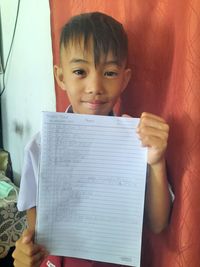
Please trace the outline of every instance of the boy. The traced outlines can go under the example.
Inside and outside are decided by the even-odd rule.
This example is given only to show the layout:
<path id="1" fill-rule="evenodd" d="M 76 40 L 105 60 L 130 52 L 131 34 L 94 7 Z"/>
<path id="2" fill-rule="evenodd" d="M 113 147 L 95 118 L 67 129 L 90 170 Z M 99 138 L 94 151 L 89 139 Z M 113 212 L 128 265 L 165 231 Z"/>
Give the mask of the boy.
<path id="1" fill-rule="evenodd" d="M 55 66 L 54 71 L 57 82 L 62 89 L 66 91 L 71 104 L 67 111 L 82 114 L 105 115 L 113 116 L 113 108 L 120 95 L 126 87 L 131 77 L 131 70 L 126 67 L 127 61 L 127 36 L 121 24 L 109 16 L 96 12 L 94 13 L 88 13 L 73 17 L 63 28 L 60 40 L 60 66 Z M 162 118 L 148 113 L 142 113 L 137 132 L 141 141 L 142 145 L 148 147 L 148 163 L 149 167 L 147 181 L 145 208 L 145 221 L 153 231 L 157 233 L 162 231 L 168 223 L 170 211 L 170 197 L 166 173 L 164 156 L 167 145 L 169 127 Z M 13 254 L 15 266 L 19 267 L 30 266 L 67 266 L 71 267 L 80 266 L 109 266 L 105 263 L 100 263 L 87 260 L 57 257 L 49 257 L 42 263 L 46 254 L 45 249 L 34 243 L 34 234 L 36 215 L 36 196 L 40 150 L 40 138 L 39 133 L 29 144 L 26 148 L 25 160 L 25 164 L 22 177 L 18 205 L 19 210 L 27 210 L 28 228 L 16 243 L 16 248 Z"/>

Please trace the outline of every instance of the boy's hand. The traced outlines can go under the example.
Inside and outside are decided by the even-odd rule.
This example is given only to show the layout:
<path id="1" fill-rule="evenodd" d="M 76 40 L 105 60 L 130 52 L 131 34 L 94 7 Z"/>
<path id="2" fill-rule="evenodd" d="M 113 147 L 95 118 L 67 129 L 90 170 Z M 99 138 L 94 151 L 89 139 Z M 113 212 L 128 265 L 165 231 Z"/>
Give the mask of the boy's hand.
<path id="1" fill-rule="evenodd" d="M 139 126 L 138 124 L 137 132 L 141 141 L 143 146 L 148 147 L 148 164 L 153 165 L 154 165 L 160 162 L 164 159 L 164 156 L 167 145 L 169 129 L 169 127 L 165 120 L 158 116 L 148 113 L 144 112 L 141 116 Z"/>
<path id="2" fill-rule="evenodd" d="M 26 229 L 23 233 L 21 237 L 16 243 L 16 247 L 12 255 L 14 259 L 14 266 L 17 267 L 39 267 L 41 264 L 46 254 L 46 252 L 42 246 L 35 244 L 34 243 L 34 231 L 29 229 Z"/>

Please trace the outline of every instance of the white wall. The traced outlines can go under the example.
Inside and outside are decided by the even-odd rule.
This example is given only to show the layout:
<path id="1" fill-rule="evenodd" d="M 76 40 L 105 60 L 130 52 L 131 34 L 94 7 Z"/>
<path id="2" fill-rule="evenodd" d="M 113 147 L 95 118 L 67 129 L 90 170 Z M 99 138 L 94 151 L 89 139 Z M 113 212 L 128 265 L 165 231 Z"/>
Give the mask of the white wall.
<path id="1" fill-rule="evenodd" d="M 3 136 L 4 148 L 10 152 L 14 171 L 15 181 L 19 183 L 23 160 L 23 151 L 25 145 L 31 137 L 38 131 L 40 127 L 41 111 L 46 110 L 55 111 L 55 97 L 54 88 L 53 69 L 51 40 L 50 27 L 50 13 L 48 0 L 21 0 L 17 28 L 11 56 L 6 74 L 6 89 L 2 97 L 2 108 Z M 4 55 L 5 60 L 7 57 L 13 31 L 17 7 L 18 0 L 0 0 L 1 13 L 2 17 Z"/>

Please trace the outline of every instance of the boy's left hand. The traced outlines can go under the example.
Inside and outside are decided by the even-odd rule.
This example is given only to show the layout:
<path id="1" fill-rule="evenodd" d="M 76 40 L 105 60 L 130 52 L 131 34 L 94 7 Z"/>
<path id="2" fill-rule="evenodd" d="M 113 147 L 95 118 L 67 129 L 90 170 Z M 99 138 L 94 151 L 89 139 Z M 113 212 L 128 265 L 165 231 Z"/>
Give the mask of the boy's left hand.
<path id="1" fill-rule="evenodd" d="M 141 116 L 137 131 L 138 134 L 143 146 L 148 148 L 148 164 L 152 165 L 156 164 L 160 162 L 164 159 L 165 152 L 167 147 L 168 137 L 169 131 L 169 127 L 165 120 L 158 116 L 148 113 L 144 112 Z"/>

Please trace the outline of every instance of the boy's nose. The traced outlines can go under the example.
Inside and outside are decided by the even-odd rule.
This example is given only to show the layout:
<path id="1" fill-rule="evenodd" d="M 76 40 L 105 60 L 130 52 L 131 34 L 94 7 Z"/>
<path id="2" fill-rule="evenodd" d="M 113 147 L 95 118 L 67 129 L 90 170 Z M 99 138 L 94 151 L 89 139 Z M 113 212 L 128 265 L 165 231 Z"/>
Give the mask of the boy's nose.
<path id="1" fill-rule="evenodd" d="M 103 93 L 103 84 L 101 79 L 102 78 L 97 75 L 95 75 L 90 79 L 89 78 L 88 83 L 86 87 L 86 91 L 88 94 L 92 94 L 99 95 Z"/>

